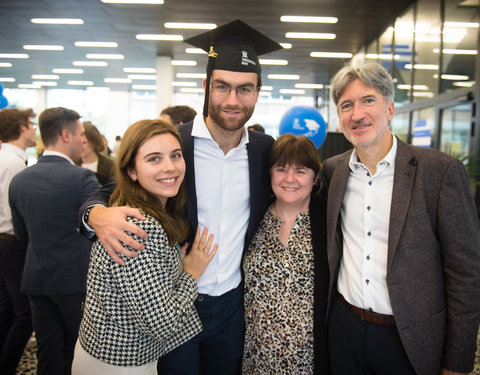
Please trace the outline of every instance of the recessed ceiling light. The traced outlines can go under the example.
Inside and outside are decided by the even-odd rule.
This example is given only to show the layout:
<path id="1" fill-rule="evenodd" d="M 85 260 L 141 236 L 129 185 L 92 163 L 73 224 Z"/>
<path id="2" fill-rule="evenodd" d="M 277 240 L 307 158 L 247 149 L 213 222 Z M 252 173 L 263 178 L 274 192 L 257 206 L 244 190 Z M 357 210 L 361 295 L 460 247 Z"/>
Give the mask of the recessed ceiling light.
<path id="1" fill-rule="evenodd" d="M 282 94 L 297 94 L 301 95 L 305 94 L 305 90 L 301 89 L 281 89 L 278 91 Z"/>
<path id="2" fill-rule="evenodd" d="M 272 93 L 268 91 L 262 91 L 258 94 L 261 96 L 268 96 L 268 97 L 272 96 Z"/>
<path id="3" fill-rule="evenodd" d="M 290 43 L 278 43 L 285 49 L 290 49 L 292 48 L 292 44 Z"/>
<path id="4" fill-rule="evenodd" d="M 411 89 L 411 85 L 407 84 L 398 84 L 397 87 L 398 89 L 405 90 L 409 90 Z M 425 90 L 425 91 L 429 89 L 430 88 L 426 85 L 414 85 L 413 88 L 415 90 Z"/>
<path id="5" fill-rule="evenodd" d="M 186 53 L 193 54 L 206 54 L 208 53 L 200 48 L 186 48 L 185 51 Z"/>
<path id="6" fill-rule="evenodd" d="M 57 82 L 49 81 L 34 81 L 32 82 L 34 85 L 41 86 L 57 86 Z"/>
<path id="7" fill-rule="evenodd" d="M 414 69 L 417 70 L 438 70 L 439 66 L 435 64 L 414 64 Z M 405 64 L 404 68 L 408 70 L 412 69 L 412 64 Z"/>
<path id="8" fill-rule="evenodd" d="M 197 83 L 195 82 L 191 82 L 185 81 L 187 82 L 174 81 L 173 83 L 172 81 L 172 86 L 181 87 L 196 87 L 197 85 Z"/>
<path id="9" fill-rule="evenodd" d="M 0 62 L 0 67 L 12 67 L 12 64 L 10 63 L 5 63 L 7 62 L 3 63 L 5 62 Z"/>
<path id="10" fill-rule="evenodd" d="M 35 50 L 54 51 L 59 51 L 64 50 L 64 47 L 60 45 L 25 45 L 24 44 L 23 49 L 28 50 Z"/>
<path id="11" fill-rule="evenodd" d="M 176 76 L 178 78 L 195 78 L 204 79 L 206 78 L 206 74 L 204 73 L 177 73 Z"/>
<path id="12" fill-rule="evenodd" d="M 434 94 L 431 92 L 413 92 L 413 94 L 411 94 L 415 97 L 432 98 L 434 97 Z"/>
<path id="13" fill-rule="evenodd" d="M 124 69 L 123 67 L 123 72 L 128 73 L 156 73 L 156 69 L 154 68 L 139 68 L 129 67 L 125 67 Z"/>
<path id="14" fill-rule="evenodd" d="M 171 65 L 176 66 L 197 66 L 197 62 L 192 60 L 172 60 L 171 63 Z"/>
<path id="15" fill-rule="evenodd" d="M 273 90 L 273 86 L 262 86 L 261 89 L 261 91 L 271 91 Z"/>
<path id="16" fill-rule="evenodd" d="M 41 79 L 39 80 L 48 79 L 52 79 L 56 80 L 60 78 L 60 76 L 58 75 L 35 74 L 30 77 L 33 79 Z"/>
<path id="17" fill-rule="evenodd" d="M 295 87 L 301 89 L 323 89 L 324 87 L 324 85 L 322 84 L 314 84 L 302 83 L 299 83 L 295 84 Z"/>
<path id="18" fill-rule="evenodd" d="M 132 82 L 131 79 L 125 78 L 106 78 L 103 80 L 107 83 L 130 83 Z"/>
<path id="19" fill-rule="evenodd" d="M 300 79 L 300 76 L 298 75 L 279 74 L 278 74 L 270 74 L 266 77 L 269 79 L 289 80 L 296 80 Z"/>
<path id="20" fill-rule="evenodd" d="M 118 44 L 115 42 L 96 42 L 82 41 L 78 41 L 74 43 L 75 46 L 80 47 L 96 47 L 113 48 L 118 47 Z"/>
<path id="21" fill-rule="evenodd" d="M 73 80 L 66 82 L 70 85 L 79 86 L 93 86 L 94 84 L 94 82 L 92 81 L 82 81 Z"/>
<path id="22" fill-rule="evenodd" d="M 38 89 L 42 87 L 40 85 L 30 84 L 18 84 L 17 86 L 18 88 L 29 89 Z"/>
<path id="23" fill-rule="evenodd" d="M 338 22 L 338 18 L 334 17 L 325 17 L 303 16 L 289 16 L 285 15 L 280 17 L 280 21 L 283 22 L 288 22 L 309 23 L 336 23 Z"/>
<path id="24" fill-rule="evenodd" d="M 120 54 L 87 54 L 86 57 L 88 59 L 97 59 L 118 60 L 122 60 L 124 59 L 124 55 Z"/>
<path id="25" fill-rule="evenodd" d="M 156 90 L 156 85 L 142 85 L 138 84 L 136 85 L 132 85 L 132 89 L 143 90 Z"/>
<path id="26" fill-rule="evenodd" d="M 83 74 L 83 69 L 73 69 L 55 68 L 51 70 L 53 71 L 51 72 L 58 74 Z"/>
<path id="27" fill-rule="evenodd" d="M 187 93 L 203 93 L 204 91 L 203 89 L 199 88 L 180 88 L 180 92 Z"/>
<path id="28" fill-rule="evenodd" d="M 108 63 L 103 61 L 73 61 L 72 65 L 73 64 L 75 66 L 94 67 L 104 67 L 108 66 Z"/>
<path id="29" fill-rule="evenodd" d="M 444 21 L 444 26 L 449 27 L 459 27 L 474 28 L 478 28 L 480 24 L 476 22 L 458 22 L 446 21 L 445 23 Z"/>
<path id="30" fill-rule="evenodd" d="M 57 18 L 35 18 L 31 19 L 32 24 L 33 23 L 40 24 L 64 24 L 77 25 L 84 24 L 84 21 L 81 19 L 77 19 Z"/>
<path id="31" fill-rule="evenodd" d="M 263 65 L 288 65 L 288 61 L 287 60 L 275 59 L 259 59 L 260 64 Z"/>
<path id="32" fill-rule="evenodd" d="M 364 56 L 368 59 L 376 59 L 387 60 L 391 60 L 392 58 L 392 54 L 367 54 Z M 397 60 L 401 57 L 398 55 L 393 55 L 394 60 Z"/>
<path id="33" fill-rule="evenodd" d="M 444 49 L 442 50 L 443 54 L 447 54 L 464 55 L 477 55 L 478 51 L 476 50 L 456 49 Z M 439 49 L 437 48 L 436 48 L 432 51 L 435 53 L 439 53 Z"/>
<path id="34" fill-rule="evenodd" d="M 141 40 L 162 41 L 183 41 L 183 37 L 182 35 L 168 34 L 137 34 L 135 39 Z"/>
<path id="35" fill-rule="evenodd" d="M 131 74 L 127 76 L 128 79 L 135 80 L 156 80 L 157 78 L 157 76 L 155 75 L 143 75 L 135 74 Z"/>
<path id="36" fill-rule="evenodd" d="M 311 57 L 324 58 L 351 58 L 353 55 L 351 53 L 331 52 L 311 52 L 310 55 Z"/>
<path id="37" fill-rule="evenodd" d="M 139 5 L 143 4 L 158 5 L 164 4 L 164 0 L 100 0 L 104 3 L 111 4 L 137 4 Z"/>
<path id="38" fill-rule="evenodd" d="M 470 81 L 466 82 L 465 81 L 461 82 L 453 82 L 453 86 L 462 87 L 473 87 L 471 86 L 475 85 L 475 81 Z"/>
<path id="39" fill-rule="evenodd" d="M 217 25 L 212 23 L 184 23 L 172 22 L 168 22 L 164 24 L 165 29 L 166 28 L 181 29 L 204 29 L 208 30 L 213 29 L 217 27 Z"/>
<path id="40" fill-rule="evenodd" d="M 0 58 L 4 58 L 21 59 L 28 59 L 29 57 L 29 55 L 28 54 L 8 53 L 0 53 Z"/>
<path id="41" fill-rule="evenodd" d="M 454 80 L 463 81 L 467 81 L 469 80 L 469 76 L 463 75 L 444 74 L 443 74 L 441 76 L 442 79 L 447 80 Z M 434 74 L 433 77 L 433 78 L 438 79 L 438 74 Z"/>
<path id="42" fill-rule="evenodd" d="M 316 33 L 296 32 L 287 32 L 285 35 L 286 38 L 290 38 L 311 39 L 334 39 L 336 38 L 336 34 L 330 33 Z"/>
<path id="43" fill-rule="evenodd" d="M 15 82 L 15 78 L 7 77 L 0 77 L 0 82 Z"/>

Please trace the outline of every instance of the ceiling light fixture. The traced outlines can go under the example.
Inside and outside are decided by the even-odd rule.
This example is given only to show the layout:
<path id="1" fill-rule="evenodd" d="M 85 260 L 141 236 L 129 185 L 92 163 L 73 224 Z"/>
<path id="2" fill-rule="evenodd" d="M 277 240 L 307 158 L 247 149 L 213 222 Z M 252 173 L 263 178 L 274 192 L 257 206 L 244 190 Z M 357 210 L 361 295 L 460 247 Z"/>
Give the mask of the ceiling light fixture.
<path id="1" fill-rule="evenodd" d="M 75 66 L 92 67 L 104 67 L 108 66 L 108 63 L 103 61 L 73 61 L 73 63 L 71 63 Z"/>
<path id="2" fill-rule="evenodd" d="M 292 48 L 292 44 L 290 43 L 278 43 L 285 49 L 290 49 Z"/>
<path id="3" fill-rule="evenodd" d="M 28 50 L 50 51 L 60 51 L 64 50 L 64 47 L 60 45 L 25 45 L 24 44 L 23 49 Z"/>
<path id="4" fill-rule="evenodd" d="M 7 77 L 0 77 L 0 82 L 15 82 L 15 78 Z"/>
<path id="5" fill-rule="evenodd" d="M 181 29 L 201 29 L 208 30 L 213 29 L 217 27 L 217 25 L 212 23 L 186 23 L 172 22 L 168 22 L 164 24 L 165 29 L 166 28 Z"/>
<path id="6" fill-rule="evenodd" d="M 442 50 L 443 54 L 447 54 L 464 55 L 477 55 L 479 51 L 475 50 L 457 49 L 444 49 Z M 439 53 L 439 49 L 437 48 L 436 48 L 432 51 L 435 53 Z"/>
<path id="7" fill-rule="evenodd" d="M 469 76 L 463 75 L 444 74 L 443 74 L 441 75 L 441 79 L 448 80 L 469 81 Z M 434 74 L 433 77 L 433 78 L 438 79 L 438 74 Z"/>
<path id="8" fill-rule="evenodd" d="M 322 84 L 315 84 L 301 83 L 297 83 L 296 85 L 295 83 L 295 88 L 304 89 L 323 89 L 324 87 L 324 85 Z"/>
<path id="9" fill-rule="evenodd" d="M 411 85 L 407 84 L 398 84 L 397 87 L 397 89 L 404 90 L 409 90 L 411 89 Z M 426 85 L 414 85 L 413 88 L 415 90 L 429 90 L 429 87 Z"/>
<path id="10" fill-rule="evenodd" d="M 263 65 L 274 65 L 283 66 L 288 65 L 288 61 L 287 60 L 277 59 L 259 59 L 260 64 Z"/>
<path id="11" fill-rule="evenodd" d="M 57 86 L 57 82 L 49 81 L 34 81 L 32 82 L 34 85 L 41 86 Z"/>
<path id="12" fill-rule="evenodd" d="M 457 22 L 448 21 L 444 22 L 444 24 L 445 27 L 458 27 L 463 28 L 461 27 L 472 28 L 478 28 L 480 24 L 476 22 Z"/>
<path id="13" fill-rule="evenodd" d="M 300 79 L 300 76 L 298 75 L 280 74 L 270 74 L 266 77 L 269 79 L 289 80 L 296 80 Z"/>
<path id="14" fill-rule="evenodd" d="M 30 77 L 33 79 L 41 80 L 46 79 L 51 79 L 56 80 L 60 78 L 60 76 L 59 75 L 55 75 L 39 74 L 34 74 Z"/>
<path id="15" fill-rule="evenodd" d="M 186 48 L 185 51 L 186 53 L 191 54 L 206 54 L 208 53 L 200 48 Z"/>
<path id="16" fill-rule="evenodd" d="M 75 46 L 80 47 L 97 47 L 110 48 L 114 48 L 118 47 L 118 43 L 114 42 L 96 42 L 82 41 L 78 41 L 74 43 Z"/>
<path id="17" fill-rule="evenodd" d="M 169 34 L 137 34 L 136 37 L 137 40 L 141 40 L 160 41 L 183 41 L 183 36 L 181 35 Z"/>
<path id="18" fill-rule="evenodd" d="M 435 64 L 414 64 L 414 69 L 417 70 L 438 70 L 439 66 Z M 411 70 L 412 68 L 412 64 L 405 64 L 404 68 L 408 70 Z"/>
<path id="19" fill-rule="evenodd" d="M 30 22 L 37 24 L 62 24 L 75 25 L 79 25 L 84 24 L 84 21 L 81 19 L 58 18 L 34 18 L 30 20 L 32 21 Z"/>
<path id="20" fill-rule="evenodd" d="M 17 86 L 18 88 L 29 89 L 38 89 L 42 87 L 40 85 L 30 84 L 18 84 Z"/>
<path id="21" fill-rule="evenodd" d="M 285 35 L 286 38 L 290 38 L 309 39 L 334 39 L 336 38 L 336 34 L 330 33 L 317 33 L 297 32 L 287 32 Z"/>
<path id="22" fill-rule="evenodd" d="M 352 58 L 353 55 L 351 53 L 333 52 L 311 52 L 310 55 L 311 57 L 322 58 Z"/>
<path id="23" fill-rule="evenodd" d="M 201 88 L 180 88 L 180 92 L 185 93 L 202 93 L 205 91 Z"/>
<path id="24" fill-rule="evenodd" d="M 288 22 L 309 23 L 336 23 L 338 22 L 338 18 L 334 17 L 326 17 L 304 16 L 289 16 L 285 15 L 280 17 L 280 21 L 283 22 Z"/>
<path id="25" fill-rule="evenodd" d="M 9 63 L 0 62 L 0 67 L 12 67 L 12 65 L 13 64 Z"/>
<path id="26" fill-rule="evenodd" d="M 0 53 L 0 58 L 4 58 L 19 59 L 28 59 L 29 57 L 29 55 L 28 54 L 10 53 Z"/>
<path id="27" fill-rule="evenodd" d="M 192 60 L 172 60 L 171 63 L 171 65 L 176 66 L 197 66 L 197 62 Z"/>
<path id="28" fill-rule="evenodd" d="M 261 89 L 261 91 L 271 91 L 273 90 L 273 86 L 262 86 Z"/>
<path id="29" fill-rule="evenodd" d="M 473 87 L 475 85 L 475 81 L 467 81 L 469 82 L 462 81 L 464 82 L 460 81 L 462 82 L 453 82 L 453 86 L 460 87 Z"/>
<path id="30" fill-rule="evenodd" d="M 173 83 L 172 81 L 172 86 L 179 87 L 196 87 L 197 85 L 197 83 L 195 82 L 187 82 L 174 81 Z"/>
<path id="31" fill-rule="evenodd" d="M 120 54 L 87 54 L 86 57 L 88 59 L 97 59 L 118 60 L 122 60 L 124 59 L 124 55 Z"/>
<path id="32" fill-rule="evenodd" d="M 53 71 L 51 72 L 58 74 L 83 74 L 83 69 L 73 69 L 55 68 L 51 70 Z"/>

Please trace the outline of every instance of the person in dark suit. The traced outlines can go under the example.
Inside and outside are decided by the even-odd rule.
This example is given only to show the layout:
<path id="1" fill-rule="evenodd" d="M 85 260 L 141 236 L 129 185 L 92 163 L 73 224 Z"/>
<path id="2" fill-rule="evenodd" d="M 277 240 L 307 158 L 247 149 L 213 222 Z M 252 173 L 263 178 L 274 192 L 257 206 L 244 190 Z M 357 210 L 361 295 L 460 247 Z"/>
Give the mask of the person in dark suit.
<path id="1" fill-rule="evenodd" d="M 195 304 L 203 326 L 203 331 L 159 360 L 158 372 L 162 374 L 235 374 L 239 371 L 242 357 L 244 328 L 243 303 L 243 287 L 240 265 L 244 249 L 251 241 L 268 203 L 271 190 L 266 160 L 274 139 L 264 134 L 248 132 L 244 126 L 253 113 L 261 86 L 260 64 L 256 56 L 282 47 L 239 20 L 193 38 L 188 42 L 211 52 L 208 62 L 204 111 L 191 122 L 177 127 L 183 139 L 183 153 L 186 163 L 187 215 L 191 230 L 187 241 L 192 243 L 195 227 L 209 227 L 219 245 L 216 255 L 198 282 L 199 296 Z M 135 255 L 123 248 L 122 243 L 139 250 L 142 246 L 132 239 L 126 231 L 145 238 L 145 233 L 135 226 L 125 221 L 126 216 L 142 217 L 138 211 L 127 207 L 116 207 L 92 206 L 97 203 L 105 204 L 114 184 L 104 186 L 103 193 L 85 203 L 80 212 L 83 222 L 89 224 L 114 259 L 120 260 L 116 252 L 130 256 Z"/>
<path id="2" fill-rule="evenodd" d="M 95 176 L 91 171 L 74 165 L 73 160 L 78 159 L 84 142 L 83 127 L 77 112 L 64 108 L 51 108 L 43 111 L 39 117 L 39 126 L 45 149 L 43 155 L 35 165 L 19 173 L 13 178 L 10 186 L 9 195 L 14 233 L 19 240 L 29 239 L 21 286 L 22 291 L 28 294 L 32 313 L 33 326 L 36 336 L 38 348 L 37 354 L 38 362 L 37 374 L 42 375 L 70 374 L 74 348 L 82 313 L 81 305 L 85 297 L 87 272 L 91 243 L 76 230 L 76 218 L 79 207 L 100 186 Z"/>
<path id="3" fill-rule="evenodd" d="M 382 66 L 373 62 L 357 62 L 340 70 L 332 81 L 331 90 L 343 133 L 354 146 L 353 150 L 326 160 L 323 165 L 324 176 L 328 186 L 327 237 L 330 272 L 329 331 L 329 349 L 333 374 L 411 374 L 428 375 L 469 373 L 473 367 L 480 313 L 480 245 L 477 216 L 466 171 L 461 162 L 436 150 L 415 147 L 404 143 L 391 134 L 390 124 L 394 111 L 392 78 Z"/>

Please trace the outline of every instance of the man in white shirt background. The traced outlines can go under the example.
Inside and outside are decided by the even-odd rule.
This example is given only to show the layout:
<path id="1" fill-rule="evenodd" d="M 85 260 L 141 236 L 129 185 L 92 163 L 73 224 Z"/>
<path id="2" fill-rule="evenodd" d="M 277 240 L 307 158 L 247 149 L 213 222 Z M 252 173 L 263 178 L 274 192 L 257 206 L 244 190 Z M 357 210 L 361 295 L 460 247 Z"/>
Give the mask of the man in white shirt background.
<path id="1" fill-rule="evenodd" d="M 0 111 L 0 139 L 2 143 L 0 151 L 0 198 L 1 202 L 0 209 L 0 373 L 6 375 L 14 375 L 25 346 L 32 333 L 32 324 L 29 304 L 27 296 L 20 292 L 20 283 L 24 265 L 27 242 L 17 241 L 14 236 L 10 207 L 8 201 L 8 191 L 12 177 L 26 168 L 27 156 L 25 150 L 36 145 L 36 126 L 33 121 L 36 116 L 32 109 L 7 108 Z"/>

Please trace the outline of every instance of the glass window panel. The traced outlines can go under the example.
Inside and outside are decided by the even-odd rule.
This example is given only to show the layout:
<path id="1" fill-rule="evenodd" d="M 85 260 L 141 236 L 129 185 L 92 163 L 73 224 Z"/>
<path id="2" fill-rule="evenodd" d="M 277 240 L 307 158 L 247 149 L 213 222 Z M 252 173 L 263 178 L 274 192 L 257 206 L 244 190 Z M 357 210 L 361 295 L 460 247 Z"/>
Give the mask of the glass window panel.
<path id="1" fill-rule="evenodd" d="M 464 2 L 459 0 L 446 0 L 446 13 L 443 34 L 443 45 L 441 87 L 441 92 L 449 91 L 456 88 L 474 85 L 475 62 L 477 50 L 478 24 L 480 19 L 478 6 L 463 6 Z"/>
<path id="2" fill-rule="evenodd" d="M 435 113 L 433 107 L 427 107 L 419 110 L 413 111 L 412 126 L 412 144 L 418 146 L 427 147 L 431 147 L 435 129 L 434 123 Z"/>
<path id="3" fill-rule="evenodd" d="M 417 3 L 417 18 L 415 26 L 415 41 L 416 51 L 413 98 L 414 103 L 435 96 L 438 92 L 438 81 L 434 76 L 438 77 L 439 54 L 434 53 L 434 49 L 438 49 L 440 45 L 440 2 L 437 0 L 422 0 Z"/>
<path id="4" fill-rule="evenodd" d="M 462 104 L 442 110 L 441 117 L 441 139 L 440 150 L 451 155 L 454 155 L 458 157 L 468 154 L 469 137 L 471 122 L 471 104 Z"/>
<path id="5" fill-rule="evenodd" d="M 392 132 L 400 139 L 405 142 L 407 141 L 409 122 L 409 113 L 404 113 L 400 114 L 395 114 L 392 120 L 391 125 Z"/>

